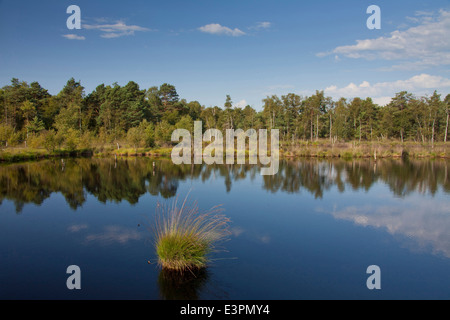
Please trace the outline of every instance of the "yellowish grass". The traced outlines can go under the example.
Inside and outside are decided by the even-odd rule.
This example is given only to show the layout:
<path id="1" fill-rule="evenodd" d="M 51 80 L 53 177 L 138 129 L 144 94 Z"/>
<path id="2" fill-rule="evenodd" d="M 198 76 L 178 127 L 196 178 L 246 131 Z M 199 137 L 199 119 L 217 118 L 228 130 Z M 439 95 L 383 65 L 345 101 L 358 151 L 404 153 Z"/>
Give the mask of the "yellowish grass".
<path id="1" fill-rule="evenodd" d="M 228 229 L 229 219 L 223 215 L 221 206 L 214 207 L 205 212 L 200 212 L 197 203 L 187 204 L 187 196 L 180 207 L 177 203 L 177 198 L 169 208 L 158 202 L 156 216 L 156 235 L 155 246 L 158 259 L 158 264 L 164 269 L 180 272 L 198 270 L 206 267 L 209 261 L 208 255 L 215 250 L 217 243 L 225 239 L 229 234 Z"/>

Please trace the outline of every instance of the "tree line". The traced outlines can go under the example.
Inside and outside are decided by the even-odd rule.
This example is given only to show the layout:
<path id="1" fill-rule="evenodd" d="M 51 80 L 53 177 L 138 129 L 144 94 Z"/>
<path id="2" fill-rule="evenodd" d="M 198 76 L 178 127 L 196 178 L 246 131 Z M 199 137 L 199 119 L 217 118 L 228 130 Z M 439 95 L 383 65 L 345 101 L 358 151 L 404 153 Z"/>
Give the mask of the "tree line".
<path id="1" fill-rule="evenodd" d="M 363 99 L 359 98 L 334 100 L 325 96 L 324 91 L 316 91 L 312 96 L 303 96 L 292 93 L 280 96 L 274 95 L 263 98 L 261 112 L 248 105 L 243 108 L 235 107 L 231 97 L 227 94 L 223 106 L 205 107 L 199 102 L 180 99 L 175 87 L 167 83 L 147 89 L 140 89 L 138 84 L 131 81 L 123 87 L 116 83 L 110 85 L 100 84 L 88 95 L 80 82 L 71 78 L 57 95 L 52 95 L 37 82 L 29 83 L 13 78 L 10 84 L 0 89 L 0 140 L 3 146 L 12 146 L 23 143 L 27 146 L 44 147 L 51 151 L 63 147 L 68 149 L 89 148 L 94 143 L 120 145 L 124 140 L 135 147 L 151 147 L 169 144 L 173 130 L 179 128 L 193 130 L 193 122 L 201 120 L 205 129 L 280 129 L 280 139 L 288 143 L 300 140 L 316 141 L 320 139 L 328 139 L 333 143 L 339 141 L 370 141 L 392 139 L 425 143 L 446 142 L 448 138 L 450 93 L 444 98 L 436 91 L 430 96 L 417 97 L 406 91 L 398 92 L 386 106 L 379 106 L 370 98 Z"/>

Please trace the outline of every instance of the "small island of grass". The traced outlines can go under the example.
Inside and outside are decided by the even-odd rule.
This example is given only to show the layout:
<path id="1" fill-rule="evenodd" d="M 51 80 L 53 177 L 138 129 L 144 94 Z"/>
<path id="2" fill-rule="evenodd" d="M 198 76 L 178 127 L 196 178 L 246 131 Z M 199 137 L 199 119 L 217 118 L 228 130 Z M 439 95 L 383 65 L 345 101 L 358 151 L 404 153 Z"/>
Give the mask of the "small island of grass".
<path id="1" fill-rule="evenodd" d="M 229 219 L 222 215 L 220 206 L 216 206 L 201 214 L 196 201 L 189 205 L 186 198 L 180 207 L 175 200 L 171 206 L 166 207 L 158 203 L 157 207 L 156 224 L 156 233 L 155 246 L 158 259 L 158 264 L 162 269 L 182 273 L 186 271 L 194 271 L 206 268 L 210 261 L 209 256 L 215 249 L 217 244 L 225 239 L 229 234 L 228 229 Z"/>

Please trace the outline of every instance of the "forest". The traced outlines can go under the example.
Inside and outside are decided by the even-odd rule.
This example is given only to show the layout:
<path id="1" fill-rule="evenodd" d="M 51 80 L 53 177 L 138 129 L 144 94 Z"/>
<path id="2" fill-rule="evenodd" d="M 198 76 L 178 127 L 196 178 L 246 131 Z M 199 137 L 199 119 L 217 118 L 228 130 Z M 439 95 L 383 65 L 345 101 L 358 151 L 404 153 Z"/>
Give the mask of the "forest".
<path id="1" fill-rule="evenodd" d="M 379 106 L 369 98 L 340 99 L 336 101 L 324 95 L 324 91 L 316 91 L 312 96 L 303 96 L 292 93 L 280 96 L 274 95 L 262 99 L 260 111 L 248 105 L 244 108 L 235 107 L 230 96 L 225 95 L 223 106 L 206 107 L 197 101 L 187 101 L 179 97 L 175 86 L 166 83 L 143 90 L 132 80 L 124 86 L 114 83 L 110 85 L 100 84 L 90 93 L 86 93 L 80 81 L 70 78 L 58 95 L 52 95 L 37 82 L 29 83 L 13 78 L 10 84 L 0 88 L 0 144 L 3 151 L 14 147 L 44 149 L 51 153 L 61 150 L 102 150 L 127 148 L 147 148 L 170 147 L 172 130 L 179 128 L 193 130 L 193 121 L 201 120 L 205 129 L 279 129 L 282 143 L 293 146 L 302 142 L 326 141 L 332 144 L 345 142 L 396 141 L 403 144 L 409 142 L 434 146 L 435 143 L 446 143 L 448 138 L 450 94 L 443 97 L 436 91 L 430 96 L 417 96 L 406 91 L 398 92 L 387 106 Z"/>

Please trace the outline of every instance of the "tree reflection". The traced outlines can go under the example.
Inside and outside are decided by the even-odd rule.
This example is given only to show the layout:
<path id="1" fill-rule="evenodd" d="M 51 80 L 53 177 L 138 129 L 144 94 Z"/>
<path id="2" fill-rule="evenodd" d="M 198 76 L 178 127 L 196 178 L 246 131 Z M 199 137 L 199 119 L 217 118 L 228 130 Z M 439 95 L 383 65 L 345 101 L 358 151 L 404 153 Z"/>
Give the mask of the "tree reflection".
<path id="1" fill-rule="evenodd" d="M 108 201 L 116 202 L 127 201 L 133 205 L 146 193 L 165 198 L 170 198 L 176 195 L 180 181 L 197 180 L 204 182 L 214 179 L 221 179 L 227 193 L 231 191 L 233 183 L 247 179 L 261 179 L 262 188 L 271 192 L 299 193 L 305 191 L 321 199 L 329 189 L 335 186 L 339 192 L 345 192 L 346 188 L 368 191 L 375 183 L 384 183 L 396 197 L 404 197 L 413 192 L 429 193 L 434 196 L 440 188 L 450 194 L 449 161 L 411 160 L 380 160 L 376 162 L 369 160 L 352 161 L 307 159 L 296 161 L 282 161 L 277 176 L 259 176 L 260 166 L 254 165 L 175 165 L 168 159 L 133 158 L 119 159 L 82 159 L 52 160 L 0 166 L 0 204 L 6 199 L 14 202 L 18 214 L 26 203 L 33 203 L 39 205 L 53 193 L 61 193 L 71 208 L 76 209 L 86 201 L 86 194 L 91 194 L 104 203 Z"/>

